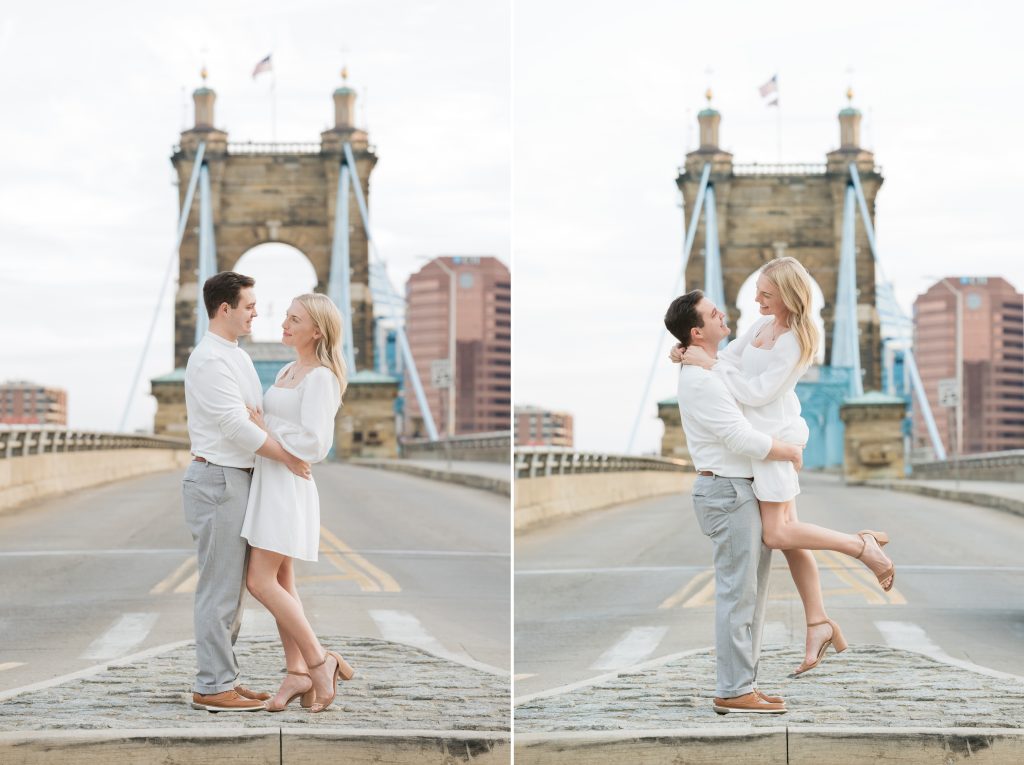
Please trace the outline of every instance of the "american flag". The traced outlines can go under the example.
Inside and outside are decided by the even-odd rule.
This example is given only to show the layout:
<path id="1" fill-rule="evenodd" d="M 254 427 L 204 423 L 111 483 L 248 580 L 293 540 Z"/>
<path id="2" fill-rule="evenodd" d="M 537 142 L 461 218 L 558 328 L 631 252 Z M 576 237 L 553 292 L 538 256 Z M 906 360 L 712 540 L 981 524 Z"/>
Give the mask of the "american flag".
<path id="1" fill-rule="evenodd" d="M 261 72 L 272 71 L 271 56 L 269 53 L 267 56 L 258 62 L 253 71 L 252 77 L 255 79 Z"/>
<path id="2" fill-rule="evenodd" d="M 778 105 L 779 96 L 778 95 L 778 77 L 776 73 L 767 82 L 760 86 L 759 91 L 761 97 L 766 100 L 766 106 Z"/>

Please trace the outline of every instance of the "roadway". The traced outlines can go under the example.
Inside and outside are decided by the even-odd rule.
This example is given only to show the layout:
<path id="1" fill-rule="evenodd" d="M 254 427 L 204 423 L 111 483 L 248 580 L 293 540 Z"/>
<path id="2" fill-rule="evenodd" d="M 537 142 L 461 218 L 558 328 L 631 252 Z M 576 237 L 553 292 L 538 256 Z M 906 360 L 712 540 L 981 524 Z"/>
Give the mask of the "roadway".
<path id="1" fill-rule="evenodd" d="M 689 495 L 672 495 L 579 515 L 517 536 L 515 572 L 515 696 L 519 698 L 678 652 L 709 647 L 713 644 L 714 600 L 710 541 L 699 532 Z M 851 645 L 878 644 L 922 651 L 940 659 L 962 662 L 1024 676 L 1024 518 L 1006 512 L 873 488 L 844 487 L 835 476 L 804 473 L 798 505 L 801 519 L 846 531 L 874 528 L 888 531 L 894 541 L 885 549 L 897 565 L 896 587 L 884 594 L 860 561 L 829 552 L 817 553 L 826 605 Z M 792 646 L 794 668 L 802 656 L 805 630 L 802 609 L 782 553 L 775 552 L 764 644 Z"/>
<path id="2" fill-rule="evenodd" d="M 510 669 L 510 532 L 508 499 L 496 494 L 407 475 L 340 464 L 324 464 L 313 467 L 321 500 L 321 551 L 318 563 L 297 562 L 296 571 L 308 616 L 319 634 L 383 638 L 408 643 L 471 666 L 506 672 Z M 150 648 L 192 638 L 192 606 L 196 574 L 193 543 L 184 523 L 180 495 L 180 471 L 143 476 L 0 513 L 0 692 L 76 671 Z M 274 622 L 257 601 L 247 598 L 242 635 L 276 634 Z"/>

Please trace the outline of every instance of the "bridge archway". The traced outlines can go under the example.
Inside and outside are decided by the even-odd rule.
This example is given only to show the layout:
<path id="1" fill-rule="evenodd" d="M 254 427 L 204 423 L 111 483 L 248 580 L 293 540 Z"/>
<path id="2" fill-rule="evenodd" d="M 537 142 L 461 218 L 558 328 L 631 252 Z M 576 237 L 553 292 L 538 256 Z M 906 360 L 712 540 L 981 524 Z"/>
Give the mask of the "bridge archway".
<path id="1" fill-rule="evenodd" d="M 760 313 L 755 301 L 758 270 L 748 276 L 737 291 L 736 308 L 739 312 L 739 316 L 730 315 L 730 319 L 735 331 L 735 335 L 739 337 L 760 318 Z M 812 291 L 812 303 L 811 312 L 816 325 L 824 341 L 825 322 L 821 315 L 825 304 L 823 291 L 812 275 L 811 279 Z M 825 345 L 822 341 L 815 360 L 816 364 L 823 364 L 825 357 Z"/>
<path id="2" fill-rule="evenodd" d="M 230 269 L 256 279 L 257 317 L 253 323 L 253 331 L 251 337 L 252 342 L 281 342 L 281 324 L 292 299 L 298 295 L 314 291 L 319 283 L 316 271 L 310 259 L 299 249 L 283 242 L 268 242 L 256 246 L 246 251 Z"/>

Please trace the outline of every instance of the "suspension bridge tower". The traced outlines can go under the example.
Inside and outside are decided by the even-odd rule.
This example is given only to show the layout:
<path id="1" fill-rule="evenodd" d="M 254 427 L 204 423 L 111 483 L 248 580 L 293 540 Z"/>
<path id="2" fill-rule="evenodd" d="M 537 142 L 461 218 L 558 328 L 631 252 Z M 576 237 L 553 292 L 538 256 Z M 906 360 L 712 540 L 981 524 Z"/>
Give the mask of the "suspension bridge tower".
<path id="1" fill-rule="evenodd" d="M 215 272 L 232 269 L 244 253 L 262 243 L 277 242 L 291 245 L 306 255 L 317 273 L 317 292 L 328 293 L 340 162 L 345 142 L 351 144 L 364 197 L 369 197 L 369 175 L 378 160 L 366 132 L 355 126 L 356 91 L 344 83 L 334 91 L 334 126 L 322 133 L 320 143 L 230 143 L 227 132 L 215 126 L 215 92 L 204 84 L 193 93 L 196 125 L 183 132 L 171 158 L 179 180 L 179 205 L 183 207 L 199 144 L 206 143 L 203 161 L 208 168 L 216 265 Z M 175 368 L 184 367 L 195 342 L 197 311 L 202 309 L 201 285 L 198 281 L 200 242 L 200 205 L 193 205 L 179 252 L 179 284 L 175 304 Z M 368 241 L 362 225 L 350 225 L 348 233 L 350 260 L 351 318 L 354 350 L 358 368 L 373 367 L 373 303 L 369 286 Z M 358 222 L 360 216 L 355 198 L 350 196 L 348 221 Z"/>
<path id="2" fill-rule="evenodd" d="M 824 295 L 825 363 L 833 364 L 833 340 L 839 284 L 846 190 L 850 183 L 850 163 L 856 166 L 872 222 L 874 218 L 875 197 L 884 179 L 872 153 L 861 146 L 860 129 L 861 113 L 850 104 L 839 112 L 840 146 L 826 155 L 824 163 L 796 164 L 735 164 L 732 155 L 719 146 L 720 113 L 712 107 L 709 90 L 707 107 L 699 113 L 700 146 L 688 154 L 677 178 L 687 221 L 691 218 L 705 165 L 711 165 L 707 186 L 713 188 L 717 217 L 717 239 L 724 303 L 734 330 L 741 307 L 737 305 L 738 292 L 746 280 L 769 260 L 786 255 L 794 257 L 806 267 Z M 864 390 L 879 390 L 881 380 L 881 338 L 875 291 L 875 266 L 864 226 L 854 229 L 856 318 Z M 705 287 L 708 225 L 698 226 L 685 273 L 686 290 Z"/>
<path id="3" fill-rule="evenodd" d="M 378 159 L 366 131 L 356 127 L 356 91 L 347 85 L 347 72 L 342 69 L 342 84 L 333 92 L 334 126 L 321 133 L 319 143 L 233 143 L 215 121 L 216 92 L 207 86 L 204 68 L 202 85 L 194 91 L 195 125 L 183 131 L 170 159 L 177 173 L 180 205 L 177 294 L 175 299 L 174 372 L 151 380 L 153 394 L 158 403 L 154 433 L 187 436 L 183 386 L 184 368 L 207 323 L 201 283 L 218 271 L 233 270 L 242 256 L 257 245 L 274 242 L 290 245 L 306 255 L 316 274 L 316 292 L 328 294 L 340 308 L 346 323 L 344 344 L 350 384 L 345 407 L 337 420 L 335 442 L 339 455 L 392 456 L 396 449 L 393 402 L 398 393 L 398 379 L 374 371 L 374 307 L 369 258 L 368 211 L 369 177 Z M 261 343 L 247 343 L 265 386 L 274 380 L 274 373 L 285 363 L 277 350 L 261 362 Z"/>
<path id="4" fill-rule="evenodd" d="M 852 106 L 852 91 L 846 92 L 850 103 L 839 112 L 840 146 L 826 154 L 824 163 L 796 164 L 734 164 L 733 155 L 720 147 L 721 114 L 711 106 L 711 91 L 707 91 L 708 106 L 699 113 L 700 145 L 687 154 L 676 181 L 682 195 L 686 230 L 684 291 L 700 288 L 728 314 L 734 334 L 742 306 L 737 305 L 741 288 L 764 264 L 778 257 L 792 256 L 804 265 L 822 293 L 821 318 L 824 324 L 824 365 L 812 368 L 796 387 L 811 434 L 805 454 L 806 467 L 829 467 L 843 462 L 843 425 L 839 415 L 842 406 L 870 391 L 880 391 L 883 373 L 883 337 L 876 297 L 874 222 L 875 197 L 884 179 L 873 155 L 860 144 L 861 113 Z M 667 456 L 688 456 L 675 399 L 659 401 L 659 417 L 666 423 L 661 452 Z"/>

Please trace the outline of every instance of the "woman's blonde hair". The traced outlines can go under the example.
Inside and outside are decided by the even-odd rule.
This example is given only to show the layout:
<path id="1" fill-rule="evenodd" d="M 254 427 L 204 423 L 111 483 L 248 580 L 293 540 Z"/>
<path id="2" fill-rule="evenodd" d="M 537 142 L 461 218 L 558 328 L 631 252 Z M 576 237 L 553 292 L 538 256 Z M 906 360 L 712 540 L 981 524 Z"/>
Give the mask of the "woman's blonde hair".
<path id="1" fill-rule="evenodd" d="M 343 331 L 343 319 L 340 312 L 331 299 L 323 294 L 309 293 L 298 296 L 296 300 L 305 308 L 321 335 L 316 346 L 315 353 L 321 364 L 331 370 L 338 379 L 342 395 L 347 387 L 347 368 L 342 351 Z"/>
<path id="2" fill-rule="evenodd" d="M 795 336 L 801 350 L 800 365 L 810 365 L 816 357 L 821 337 L 811 314 L 812 298 L 812 289 L 810 276 L 801 263 L 793 257 L 786 256 L 771 261 L 762 268 L 761 273 L 774 284 L 789 314 L 788 325 Z"/>

